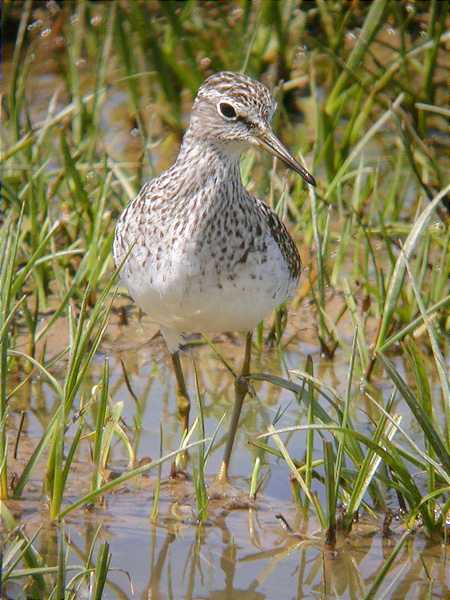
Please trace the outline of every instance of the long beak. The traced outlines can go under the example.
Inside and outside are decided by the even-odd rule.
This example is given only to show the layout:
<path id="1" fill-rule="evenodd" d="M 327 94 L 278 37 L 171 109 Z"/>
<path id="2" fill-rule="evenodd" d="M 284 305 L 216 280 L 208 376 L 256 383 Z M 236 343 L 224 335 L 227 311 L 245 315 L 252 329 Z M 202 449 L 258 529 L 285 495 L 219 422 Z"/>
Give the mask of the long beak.
<path id="1" fill-rule="evenodd" d="M 313 176 L 293 157 L 289 151 L 280 141 L 269 128 L 265 131 L 255 135 L 255 140 L 257 144 L 282 161 L 290 168 L 302 176 L 307 183 L 316 187 L 316 182 Z"/>

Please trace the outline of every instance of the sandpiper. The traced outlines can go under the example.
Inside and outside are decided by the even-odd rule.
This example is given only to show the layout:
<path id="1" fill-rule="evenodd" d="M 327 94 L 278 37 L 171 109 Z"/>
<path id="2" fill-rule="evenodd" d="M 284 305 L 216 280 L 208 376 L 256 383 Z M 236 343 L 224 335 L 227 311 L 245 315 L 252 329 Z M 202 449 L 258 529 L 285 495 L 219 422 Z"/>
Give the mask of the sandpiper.
<path id="1" fill-rule="evenodd" d="M 172 358 L 177 384 L 177 397 L 184 424 L 187 430 L 190 404 L 179 355 L 183 335 L 189 332 L 209 333 L 241 331 L 246 333 L 245 354 L 240 376 L 235 380 L 235 398 L 229 433 L 218 480 L 227 481 L 230 458 L 243 401 L 247 392 L 246 377 L 249 373 L 253 329 L 265 316 L 295 293 L 301 272 L 301 261 L 295 244 L 280 219 L 266 204 L 249 193 L 241 181 L 239 162 L 241 153 L 252 146 L 262 147 L 302 176 L 308 184 L 315 185 L 315 179 L 291 154 L 272 131 L 270 124 L 276 105 L 267 87 L 246 75 L 230 72 L 220 72 L 209 77 L 200 87 L 193 106 L 190 122 L 175 163 L 160 175 L 144 184 L 140 192 L 120 216 L 116 228 L 113 252 L 116 265 L 122 264 L 121 278 L 137 305 L 159 325 Z"/>

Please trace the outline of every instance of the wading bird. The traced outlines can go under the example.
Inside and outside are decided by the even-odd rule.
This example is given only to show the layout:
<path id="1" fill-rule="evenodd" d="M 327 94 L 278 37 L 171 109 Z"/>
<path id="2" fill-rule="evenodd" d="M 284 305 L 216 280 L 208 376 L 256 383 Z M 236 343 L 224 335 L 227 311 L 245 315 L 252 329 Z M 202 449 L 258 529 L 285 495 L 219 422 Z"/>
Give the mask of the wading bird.
<path id="1" fill-rule="evenodd" d="M 113 251 L 116 265 L 122 264 L 121 279 L 138 306 L 159 325 L 171 356 L 177 383 L 177 397 L 185 428 L 187 428 L 190 403 L 179 354 L 180 344 L 186 332 L 213 333 L 231 331 L 246 332 L 245 354 L 240 376 L 235 380 L 235 400 L 219 480 L 227 481 L 230 458 L 243 401 L 247 392 L 246 377 L 249 373 L 253 329 L 264 317 L 296 292 L 301 270 L 301 261 L 295 244 L 278 216 L 264 203 L 250 194 L 241 181 L 239 162 L 241 153 L 252 146 L 263 148 L 303 177 L 308 184 L 315 185 L 315 179 L 291 154 L 275 135 L 269 125 L 277 104 L 265 85 L 245 75 L 231 72 L 220 72 L 209 77 L 200 87 L 193 106 L 190 122 L 175 163 L 159 176 L 145 183 L 138 195 L 123 212 L 117 223 Z"/>

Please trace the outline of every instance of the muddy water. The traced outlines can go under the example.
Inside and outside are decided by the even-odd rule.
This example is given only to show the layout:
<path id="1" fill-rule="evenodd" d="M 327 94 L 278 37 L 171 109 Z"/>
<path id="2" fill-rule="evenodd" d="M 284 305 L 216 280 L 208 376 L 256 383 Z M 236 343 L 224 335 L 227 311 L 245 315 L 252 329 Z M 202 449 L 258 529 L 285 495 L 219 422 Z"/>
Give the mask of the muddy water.
<path id="1" fill-rule="evenodd" d="M 257 397 L 246 400 L 232 464 L 233 485 L 238 495 L 210 500 L 208 522 L 201 526 L 195 525 L 195 502 L 191 480 L 169 481 L 169 464 L 164 465 L 159 518 L 155 525 L 150 522 L 155 472 L 137 479 L 106 496 L 102 505 L 88 511 L 80 510 L 67 517 L 64 531 L 70 551 L 69 565 L 76 565 L 85 559 L 98 527 L 100 540 L 109 542 L 113 561 L 104 598 L 202 598 L 243 600 L 265 598 L 361 598 L 403 532 L 402 526 L 394 519 L 388 535 L 382 535 L 383 515 L 362 517 L 349 538 L 340 538 L 334 551 L 326 547 L 318 525 L 309 512 L 296 511 L 290 487 L 288 470 L 284 462 L 272 457 L 263 466 L 264 484 L 252 509 L 243 501 L 249 486 L 249 477 L 257 451 L 248 441 L 262 431 L 280 408 L 284 411 L 278 427 L 305 422 L 305 411 L 289 393 L 265 384 L 257 384 Z M 117 312 L 113 316 L 104 342 L 85 384 L 86 392 L 99 381 L 105 356 L 109 356 L 111 402 L 123 402 L 125 428 L 136 452 L 136 460 L 159 457 L 159 424 L 164 423 L 164 453 L 176 448 L 180 438 L 173 380 L 165 349 L 155 327 L 130 307 L 128 325 L 121 325 Z M 446 566 L 444 547 L 428 544 L 420 533 L 405 545 L 399 558 L 384 584 L 390 598 L 412 598 L 445 597 L 450 589 L 450 574 Z M 300 327 L 294 310 L 286 338 L 292 332 L 292 341 L 281 355 L 275 350 L 254 354 L 254 370 L 286 375 L 286 368 L 303 367 L 306 354 L 312 354 L 317 375 L 343 395 L 348 358 L 340 351 L 332 362 L 321 356 L 314 339 L 313 320 L 302 312 L 302 322 L 312 324 Z M 211 435 L 223 414 L 231 409 L 232 379 L 210 348 L 201 344 L 187 348 L 183 359 L 187 369 L 189 388 L 193 390 L 193 359 L 199 368 L 204 399 L 207 435 Z M 19 448 L 19 461 L 40 437 L 55 405 L 51 389 L 36 380 L 12 403 L 12 434 L 17 429 L 20 411 L 26 411 L 25 425 Z M 37 544 L 50 565 L 56 563 L 58 528 L 46 522 L 47 512 L 42 503 L 42 483 L 37 474 L 23 501 L 12 503 L 15 513 L 30 534 L 42 523 L 46 524 Z M 86 444 L 72 471 L 64 502 L 73 502 L 90 486 L 91 464 Z M 240 337 L 216 337 L 217 350 L 232 363 L 237 364 L 243 351 Z M 363 396 L 356 384 L 351 417 L 365 430 L 371 406 L 361 404 Z M 211 490 L 223 449 L 224 433 L 221 429 L 207 469 Z M 122 445 L 116 444 L 109 464 L 112 474 L 123 472 L 128 463 Z M 301 459 L 305 451 L 304 432 L 292 435 L 287 446 L 293 457 Z M 124 366 L 138 401 L 133 399 L 124 379 Z M 65 322 L 60 323 L 58 342 L 64 344 Z M 382 396 L 390 391 L 381 385 L 371 391 Z M 282 515 L 291 529 L 283 527 L 278 515 Z M 397 509 L 396 498 L 392 497 L 389 507 Z M 407 429 L 409 418 L 405 411 L 403 424 Z M 423 564 L 433 576 L 429 582 Z M 316 439 L 318 455 L 322 440 Z M 192 451 L 191 464 L 197 454 Z M 127 305 L 127 299 L 118 302 Z"/>

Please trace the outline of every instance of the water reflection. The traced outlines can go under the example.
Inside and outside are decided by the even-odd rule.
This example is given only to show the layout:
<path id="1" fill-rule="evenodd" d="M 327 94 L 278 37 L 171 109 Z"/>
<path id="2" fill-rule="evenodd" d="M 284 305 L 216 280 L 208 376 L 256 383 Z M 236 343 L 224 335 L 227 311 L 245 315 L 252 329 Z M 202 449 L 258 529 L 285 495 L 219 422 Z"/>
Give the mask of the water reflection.
<path id="1" fill-rule="evenodd" d="M 132 598 L 129 577 L 136 598 L 230 599 L 291 598 L 362 598 L 401 534 L 400 526 L 395 523 L 393 537 L 382 537 L 382 518 L 359 522 L 348 539 L 340 539 L 334 552 L 324 546 L 319 527 L 309 515 L 295 511 L 287 466 L 274 457 L 266 457 L 263 468 L 265 479 L 255 510 L 230 510 L 219 502 L 210 501 L 210 524 L 200 527 L 193 525 L 194 505 L 191 482 L 163 482 L 158 525 L 151 524 L 149 518 L 153 497 L 154 475 L 136 480 L 106 498 L 93 512 L 79 511 L 69 516 L 64 531 L 72 564 L 83 564 L 88 558 L 93 539 L 109 542 L 113 559 L 105 598 Z M 139 321 L 132 315 L 128 326 L 118 326 L 114 319 L 101 353 L 96 357 L 81 393 L 87 396 L 100 379 L 105 354 L 110 356 L 110 391 L 112 402 L 123 401 L 126 430 L 138 461 L 159 455 L 159 423 L 163 421 L 165 452 L 178 446 L 181 434 L 177 416 L 173 379 L 166 356 L 151 324 Z M 245 403 L 232 469 L 236 484 L 245 494 L 257 449 L 247 441 L 265 429 L 278 410 L 284 412 L 280 426 L 294 425 L 305 421 L 305 407 L 297 402 L 290 392 L 263 382 L 255 385 L 258 399 L 250 398 Z M 450 589 L 450 577 L 439 546 L 426 545 L 424 537 L 420 534 L 405 545 L 383 588 L 389 598 L 415 598 L 443 597 Z M 52 389 L 38 377 L 25 384 L 11 402 L 11 431 L 18 433 L 22 412 L 24 416 L 18 449 L 17 472 L 21 471 L 36 442 L 47 426 L 57 401 Z M 317 346 L 306 336 L 292 340 L 287 351 L 281 355 L 275 350 L 255 355 L 254 370 L 287 375 L 287 369 L 304 367 L 305 351 L 313 353 L 317 376 L 342 395 L 345 388 L 347 362 L 344 351 L 338 352 L 332 362 L 320 356 Z M 184 358 L 191 390 L 193 386 L 192 358 L 199 364 L 205 406 L 206 431 L 211 433 L 232 402 L 232 382 L 229 374 L 209 348 L 202 344 L 189 351 Z M 26 493 L 27 501 L 15 503 L 21 522 L 35 533 L 43 499 L 38 469 Z M 84 443 L 71 473 L 65 502 L 72 502 L 89 485 L 91 474 L 90 444 Z M 377 413 L 355 381 L 350 416 L 363 432 Z M 49 565 L 56 564 L 59 530 L 52 525 L 39 538 L 39 548 Z M 240 356 L 239 340 L 222 337 L 216 340 L 220 351 L 231 362 Z M 305 434 L 286 435 L 285 442 L 294 458 L 302 460 L 305 452 Z M 208 474 L 212 478 L 220 462 L 224 434 L 219 433 L 208 467 Z M 122 444 L 112 448 L 110 468 L 120 470 L 127 464 Z M 372 385 L 369 393 L 381 402 L 390 392 L 390 386 Z M 406 408 L 400 404 L 395 409 L 404 416 L 403 426 L 411 432 L 410 417 Z M 281 512 L 292 527 L 292 533 L 284 531 L 275 516 Z M 87 410 L 85 418 L 95 425 L 95 410 Z M 399 506 L 393 493 L 387 502 Z M 323 486 L 317 482 L 316 492 L 323 495 Z M 316 437 L 317 452 L 321 452 L 321 439 Z M 168 465 L 163 468 L 163 479 L 168 479 Z M 330 406 L 324 399 L 323 406 L 330 412 Z"/>
<path id="2" fill-rule="evenodd" d="M 109 541 L 114 558 L 106 598 L 132 598 L 127 588 L 125 572 L 130 576 L 136 597 L 158 600 L 169 598 L 191 600 L 201 598 L 239 600 L 267 598 L 346 598 L 360 600 L 365 594 L 384 560 L 392 551 L 398 537 L 397 532 L 393 539 L 383 538 L 373 523 L 362 523 L 357 526 L 351 538 L 339 540 L 336 550 L 326 548 L 319 537 L 307 535 L 305 529 L 294 534 L 287 534 L 277 524 L 270 507 L 253 515 L 252 527 L 254 531 L 250 535 L 248 515 L 245 511 L 236 511 L 215 517 L 213 526 L 194 527 L 172 519 L 173 506 L 167 506 L 166 516 L 158 526 L 151 525 L 147 519 L 125 518 L 123 498 L 109 505 L 110 517 L 102 527 L 100 536 Z M 421 539 L 411 539 L 402 552 L 396 566 L 389 575 L 382 591 L 390 598 L 411 598 L 442 597 L 449 589 L 449 575 L 445 569 L 441 554 L 435 547 L 427 547 Z M 84 548 L 89 548 L 98 524 L 85 524 Z M 71 541 L 72 550 L 82 558 L 87 552 L 80 549 L 81 545 Z M 77 525 L 73 522 L 70 529 L 78 531 L 82 528 L 81 522 Z M 424 565 L 433 578 L 428 580 Z M 123 571 L 115 572 L 114 567 L 120 567 Z M 125 504 L 131 506 L 129 499 Z"/>

